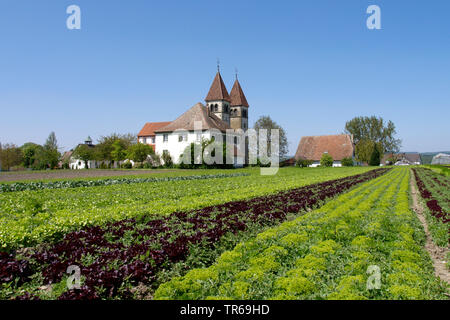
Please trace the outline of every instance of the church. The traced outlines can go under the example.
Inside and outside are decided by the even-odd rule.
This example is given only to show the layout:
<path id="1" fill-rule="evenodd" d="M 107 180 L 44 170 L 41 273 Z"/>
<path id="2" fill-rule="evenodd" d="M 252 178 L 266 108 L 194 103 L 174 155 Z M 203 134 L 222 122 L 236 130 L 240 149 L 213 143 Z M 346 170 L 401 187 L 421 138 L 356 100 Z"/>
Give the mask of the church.
<path id="1" fill-rule="evenodd" d="M 248 151 L 246 147 L 240 148 L 238 142 L 248 128 L 248 115 L 249 105 L 237 77 L 229 94 L 219 71 L 218 70 L 203 104 L 199 102 L 192 107 L 173 121 L 165 122 L 150 122 L 146 123 L 138 135 L 138 142 L 151 145 L 156 153 L 160 155 L 167 152 L 172 158 L 175 164 L 180 162 L 181 156 L 186 148 L 192 143 L 199 143 L 203 139 L 208 140 L 212 138 L 211 130 L 217 130 L 224 134 L 233 132 L 234 137 L 233 158 L 235 167 L 242 167 L 246 161 Z M 201 122 L 201 131 L 196 130 L 195 124 L 197 125 Z M 226 141 L 225 136 L 223 141 Z"/>

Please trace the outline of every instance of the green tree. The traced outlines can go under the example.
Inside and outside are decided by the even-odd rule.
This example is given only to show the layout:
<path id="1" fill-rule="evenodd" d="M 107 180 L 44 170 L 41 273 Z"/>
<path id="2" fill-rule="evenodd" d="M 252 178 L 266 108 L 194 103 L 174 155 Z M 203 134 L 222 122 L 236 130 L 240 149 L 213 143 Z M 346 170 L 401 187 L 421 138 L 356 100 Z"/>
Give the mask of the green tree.
<path id="1" fill-rule="evenodd" d="M 125 160 L 127 153 L 126 154 L 126 149 L 123 145 L 122 141 L 120 140 L 115 140 L 112 145 L 111 158 L 117 163 L 123 160 Z"/>
<path id="2" fill-rule="evenodd" d="M 29 168 L 31 168 L 35 166 L 40 166 L 35 162 L 37 161 L 39 156 L 42 151 L 43 147 L 37 144 L 30 142 L 28 142 L 21 146 L 20 148 L 22 152 L 23 156 L 23 163 L 24 167 Z"/>
<path id="3" fill-rule="evenodd" d="M 396 132 L 394 123 L 391 121 L 386 122 L 380 117 L 373 116 L 369 117 L 356 117 L 345 123 L 345 132 L 349 134 L 353 135 L 354 142 L 357 146 L 363 140 L 363 144 L 367 144 L 367 141 L 372 141 L 380 146 L 379 152 L 383 154 L 387 152 L 392 153 L 396 153 L 399 151 L 401 144 L 401 140 L 395 138 Z M 358 159 L 367 158 L 366 155 L 358 155 L 357 153 Z M 359 149 L 364 150 L 362 146 Z"/>
<path id="4" fill-rule="evenodd" d="M 164 167 L 170 168 L 173 167 L 173 161 L 171 156 L 169 152 L 170 151 L 164 150 L 162 156 L 162 160 L 164 163 Z"/>
<path id="5" fill-rule="evenodd" d="M 259 136 L 259 129 L 267 129 L 267 144 L 268 142 L 267 150 L 269 157 L 271 154 L 270 146 L 271 140 L 270 142 L 271 136 L 271 129 L 279 129 L 279 158 L 285 157 L 288 152 L 288 143 L 286 134 L 285 130 L 268 116 L 262 116 L 255 122 L 254 127 Z M 252 151 L 255 152 L 257 151 Z"/>
<path id="6" fill-rule="evenodd" d="M 9 170 L 13 167 L 18 166 L 22 164 L 23 160 L 22 152 L 20 148 L 13 144 L 4 144 L 0 149 L 0 159 L 1 169 L 4 170 Z"/>
<path id="7" fill-rule="evenodd" d="M 382 152 L 382 147 L 380 143 L 377 143 L 371 140 L 364 139 L 359 141 L 356 145 L 355 150 L 356 157 L 358 161 L 366 163 L 369 163 L 373 152 L 374 152 L 375 147 L 380 155 L 384 152 Z"/>
<path id="8" fill-rule="evenodd" d="M 320 163 L 321 166 L 326 167 L 331 167 L 333 165 L 333 161 L 334 161 L 332 157 L 328 153 L 324 153 L 321 158 Z"/>
<path id="9" fill-rule="evenodd" d="M 81 160 L 84 161 L 85 165 L 85 169 L 89 169 L 88 166 L 88 161 L 93 160 L 96 158 L 95 147 L 90 146 L 85 144 L 79 144 L 75 149 L 73 153 L 73 157 Z"/>
<path id="10" fill-rule="evenodd" d="M 131 134 L 120 134 L 114 133 L 108 136 L 102 136 L 99 140 L 96 146 L 97 155 L 96 156 L 96 160 L 107 161 L 111 163 L 114 159 L 112 152 L 114 151 L 113 145 L 117 140 L 123 150 L 127 149 L 136 142 L 136 137 Z"/>
<path id="11" fill-rule="evenodd" d="M 152 147 L 146 144 L 138 143 L 130 146 L 127 151 L 128 158 L 136 162 L 140 162 L 141 163 L 145 161 L 150 155 L 154 154 L 154 151 Z"/>
<path id="12" fill-rule="evenodd" d="M 371 156 L 369 161 L 369 165 L 372 166 L 378 166 L 380 165 L 381 155 L 376 145 L 375 145 L 372 151 Z"/>
<path id="13" fill-rule="evenodd" d="M 60 154 L 58 150 L 58 146 L 56 136 L 54 132 L 51 132 L 44 145 L 43 146 L 43 151 L 42 160 L 46 165 L 48 167 L 52 169 L 56 167 L 58 165 L 59 157 L 60 159 Z"/>

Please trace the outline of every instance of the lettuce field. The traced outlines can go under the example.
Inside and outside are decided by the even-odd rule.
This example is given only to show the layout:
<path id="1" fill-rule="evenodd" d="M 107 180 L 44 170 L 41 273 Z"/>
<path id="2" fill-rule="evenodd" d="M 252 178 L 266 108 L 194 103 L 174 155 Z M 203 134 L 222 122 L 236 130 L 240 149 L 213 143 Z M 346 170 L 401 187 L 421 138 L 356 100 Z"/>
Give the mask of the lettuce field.
<path id="1" fill-rule="evenodd" d="M 257 168 L 236 170 L 192 171 L 178 176 L 172 173 L 155 179 L 139 177 L 70 181 L 11 183 L 0 188 L 0 299 L 193 299 L 447 299 L 449 285 L 434 275 L 433 261 L 424 246 L 427 235 L 411 206 L 410 182 L 413 176 L 427 209 L 427 219 L 433 240 L 442 248 L 448 248 L 448 181 L 428 169 L 351 167 L 347 168 L 283 168 L 274 176 L 261 176 Z M 66 285 L 70 275 L 67 271 L 70 266 L 78 266 L 81 276 L 79 288 L 70 288 Z"/>

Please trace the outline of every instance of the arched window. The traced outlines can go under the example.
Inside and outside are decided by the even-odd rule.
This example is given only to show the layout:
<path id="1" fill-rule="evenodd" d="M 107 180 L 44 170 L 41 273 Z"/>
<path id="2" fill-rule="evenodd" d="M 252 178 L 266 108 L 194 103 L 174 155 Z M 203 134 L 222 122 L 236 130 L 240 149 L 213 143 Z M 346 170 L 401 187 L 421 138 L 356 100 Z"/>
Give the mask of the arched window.
<path id="1" fill-rule="evenodd" d="M 214 106 L 214 111 L 217 112 L 218 110 L 218 106 L 216 103 Z"/>

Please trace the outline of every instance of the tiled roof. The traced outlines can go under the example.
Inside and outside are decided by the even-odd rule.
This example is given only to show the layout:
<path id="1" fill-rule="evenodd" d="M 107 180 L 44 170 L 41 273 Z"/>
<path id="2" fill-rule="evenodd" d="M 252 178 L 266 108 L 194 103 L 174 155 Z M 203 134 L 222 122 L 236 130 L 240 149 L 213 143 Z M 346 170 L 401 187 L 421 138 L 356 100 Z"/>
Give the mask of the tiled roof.
<path id="1" fill-rule="evenodd" d="M 202 103 L 198 103 L 191 108 L 175 120 L 166 126 L 154 131 L 157 133 L 167 132 L 171 132 L 182 129 L 189 131 L 194 131 L 194 122 L 201 122 L 201 129 L 204 130 L 213 129 L 217 129 L 223 132 L 231 127 L 223 121 L 212 113 L 209 113 L 208 109 Z"/>
<path id="2" fill-rule="evenodd" d="M 157 130 L 171 123 L 169 122 L 148 122 L 150 123 L 146 123 L 139 133 L 138 136 L 139 137 L 154 136 L 155 134 L 155 130 Z"/>
<path id="3" fill-rule="evenodd" d="M 399 153 L 395 155 L 396 158 L 400 160 L 404 159 L 409 162 L 411 163 L 415 163 L 416 162 L 421 163 L 420 153 Z M 389 159 L 394 157 L 394 155 L 394 154 L 390 153 L 388 153 L 384 155 L 381 161 L 381 163 L 385 164 Z"/>
<path id="4" fill-rule="evenodd" d="M 309 136 L 302 137 L 298 146 L 295 158 L 296 160 L 300 159 L 304 159 L 316 161 L 320 161 L 322 156 L 326 151 L 334 160 L 339 161 L 345 158 L 353 156 L 354 147 L 350 135 L 342 134 L 340 135 Z"/>
<path id="5" fill-rule="evenodd" d="M 230 102 L 231 100 L 229 95 L 222 78 L 219 72 L 217 72 L 209 91 L 207 96 L 204 101 L 224 100 Z"/>
<path id="6" fill-rule="evenodd" d="M 249 107 L 249 105 L 238 80 L 236 78 L 236 80 L 230 93 L 231 102 L 231 106 L 242 106 Z"/>

